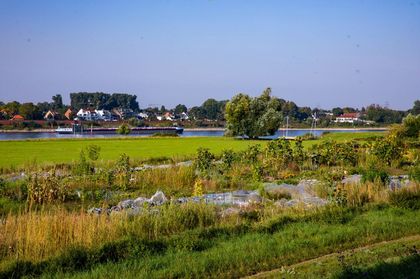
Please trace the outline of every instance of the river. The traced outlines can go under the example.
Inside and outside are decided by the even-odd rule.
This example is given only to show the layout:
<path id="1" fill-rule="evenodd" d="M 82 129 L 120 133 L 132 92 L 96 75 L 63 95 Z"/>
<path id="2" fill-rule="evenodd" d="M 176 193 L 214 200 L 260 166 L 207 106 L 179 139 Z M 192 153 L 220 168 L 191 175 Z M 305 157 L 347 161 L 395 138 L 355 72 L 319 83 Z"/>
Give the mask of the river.
<path id="1" fill-rule="evenodd" d="M 82 134 L 59 134 L 51 132 L 5 132 L 0 134 L 0 140 L 19 140 L 32 139 L 55 138 L 99 138 L 122 137 L 118 134 L 93 134 L 88 133 Z M 219 137 L 223 136 L 224 132 L 223 130 L 211 129 L 187 129 L 179 136 L 184 137 L 192 137 L 196 136 L 207 137 Z M 312 131 L 312 133 L 316 136 L 322 135 L 325 132 L 337 133 L 340 132 L 347 132 L 354 133 L 361 132 L 380 131 L 384 131 L 377 129 L 317 129 Z M 308 133 L 311 133 L 311 129 L 289 129 L 288 131 L 282 130 L 277 131 L 275 135 L 267 138 L 276 138 L 284 136 L 293 137 L 297 136 L 301 136 Z M 151 135 L 134 133 L 126 136 L 127 137 L 146 137 Z"/>

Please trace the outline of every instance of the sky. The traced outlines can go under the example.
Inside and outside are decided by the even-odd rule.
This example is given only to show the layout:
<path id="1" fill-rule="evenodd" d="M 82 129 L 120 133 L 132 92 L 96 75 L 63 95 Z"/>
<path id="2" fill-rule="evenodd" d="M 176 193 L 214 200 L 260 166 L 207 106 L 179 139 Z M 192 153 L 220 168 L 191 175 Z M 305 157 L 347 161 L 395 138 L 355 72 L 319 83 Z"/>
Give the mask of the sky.
<path id="1" fill-rule="evenodd" d="M 69 103 L 69 92 L 117 92 L 135 94 L 141 107 L 164 105 L 169 108 L 181 103 L 190 106 L 199 105 L 208 98 L 229 99 L 237 93 L 245 93 L 256 97 L 267 87 L 271 87 L 273 96 L 293 101 L 298 105 L 330 109 L 337 106 L 348 106 L 360 108 L 374 103 L 396 109 L 409 109 L 420 96 L 420 1 L 388 0 L 325 0 L 191 0 L 180 1 L 76 0 L 48 1 L 0 0 L 0 100 L 4 102 L 15 100 L 22 102 L 50 101 L 52 95 L 62 94 L 65 103 Z"/>

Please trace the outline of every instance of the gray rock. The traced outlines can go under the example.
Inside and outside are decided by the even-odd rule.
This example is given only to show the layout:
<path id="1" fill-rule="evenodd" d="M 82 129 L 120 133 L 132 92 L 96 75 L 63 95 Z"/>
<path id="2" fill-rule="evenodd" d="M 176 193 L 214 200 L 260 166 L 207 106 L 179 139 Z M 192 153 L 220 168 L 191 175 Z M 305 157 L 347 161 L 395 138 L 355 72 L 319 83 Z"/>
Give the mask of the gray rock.
<path id="1" fill-rule="evenodd" d="M 86 211 L 90 214 L 94 214 L 99 215 L 102 213 L 102 208 L 97 208 L 93 207 L 87 210 L 89 211 Z"/>
<path id="2" fill-rule="evenodd" d="M 232 215 L 236 215 L 240 213 L 240 209 L 234 207 L 230 207 L 225 209 L 220 212 L 220 215 L 223 219 L 223 217 L 227 217 Z"/>
<path id="3" fill-rule="evenodd" d="M 255 203 L 260 203 L 262 202 L 262 198 L 258 193 L 254 192 L 253 192 L 248 195 L 248 202 Z"/>
<path id="4" fill-rule="evenodd" d="M 162 191 L 158 191 L 148 200 L 154 205 L 161 205 L 168 201 L 166 197 Z"/>
<path id="5" fill-rule="evenodd" d="M 133 207 L 134 203 L 134 200 L 130 199 L 126 199 L 128 200 L 121 201 L 118 205 L 118 207 L 123 208 L 121 209 L 125 209 Z"/>
<path id="6" fill-rule="evenodd" d="M 362 175 L 356 174 L 349 176 L 344 178 L 342 181 L 343 184 L 359 184 L 361 183 Z"/>
<path id="7" fill-rule="evenodd" d="M 133 202 L 133 205 L 137 207 L 141 207 L 145 204 L 150 202 L 149 201 L 147 198 L 141 197 L 136 198 Z"/>

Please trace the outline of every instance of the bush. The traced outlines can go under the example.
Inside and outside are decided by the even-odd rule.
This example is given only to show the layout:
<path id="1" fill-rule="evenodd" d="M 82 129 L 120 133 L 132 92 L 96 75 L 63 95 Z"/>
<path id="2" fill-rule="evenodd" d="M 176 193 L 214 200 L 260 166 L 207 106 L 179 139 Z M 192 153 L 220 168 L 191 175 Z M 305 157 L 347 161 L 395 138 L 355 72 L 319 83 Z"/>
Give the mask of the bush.
<path id="1" fill-rule="evenodd" d="M 384 170 L 383 169 L 372 166 L 367 169 L 363 170 L 362 171 L 362 183 L 369 182 L 374 182 L 379 181 L 383 183 L 384 184 L 388 182 L 389 181 L 389 177 L 388 173 Z"/>
<path id="2" fill-rule="evenodd" d="M 420 187 L 417 185 L 416 187 L 410 188 L 404 188 L 400 190 L 394 191 L 389 193 L 389 200 L 390 204 L 398 207 L 410 209 L 415 210 L 420 209 Z"/>
<path id="3" fill-rule="evenodd" d="M 130 134 L 131 130 L 127 124 L 123 124 L 121 125 L 120 125 L 116 131 L 116 133 L 122 135 L 126 135 Z"/>
<path id="4" fill-rule="evenodd" d="M 207 176 L 209 175 L 209 172 L 213 164 L 213 161 L 215 157 L 209 150 L 208 148 L 198 148 L 195 163 L 197 169 L 202 175 Z"/>

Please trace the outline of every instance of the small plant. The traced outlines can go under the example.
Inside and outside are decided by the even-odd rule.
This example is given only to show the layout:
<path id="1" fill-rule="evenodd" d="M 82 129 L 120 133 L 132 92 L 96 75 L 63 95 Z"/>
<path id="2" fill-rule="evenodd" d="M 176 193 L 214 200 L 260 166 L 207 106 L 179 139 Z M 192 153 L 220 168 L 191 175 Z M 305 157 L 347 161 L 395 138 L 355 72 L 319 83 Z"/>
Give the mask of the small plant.
<path id="1" fill-rule="evenodd" d="M 88 145 L 86 148 L 87 154 L 89 159 L 93 161 L 95 161 L 99 158 L 100 154 L 101 147 L 97 145 Z"/>
<path id="2" fill-rule="evenodd" d="M 416 210 L 420 209 L 420 188 L 418 184 L 417 186 L 410 188 L 405 188 L 395 191 L 390 192 L 388 197 L 389 199 L 390 204 L 398 207 L 412 209 L 412 210 Z"/>
<path id="3" fill-rule="evenodd" d="M 201 179 L 198 179 L 195 183 L 194 185 L 193 194 L 194 197 L 199 197 L 203 196 L 203 183 Z"/>
<path id="4" fill-rule="evenodd" d="M 74 165 L 73 169 L 73 173 L 77 175 L 88 175 L 92 173 L 93 173 L 93 168 L 92 166 L 86 158 L 84 150 L 81 150 L 79 154 L 79 161 Z"/>
<path id="5" fill-rule="evenodd" d="M 130 159 L 128 155 L 124 153 L 120 155 L 118 160 L 117 161 L 115 169 L 116 180 L 121 189 L 125 190 L 129 187 L 130 183 L 131 176 Z"/>
<path id="6" fill-rule="evenodd" d="M 224 170 L 226 171 L 230 169 L 235 160 L 235 152 L 232 150 L 223 150 L 222 152 L 221 159 L 223 167 Z"/>
<path id="7" fill-rule="evenodd" d="M 126 135 L 130 134 L 131 130 L 128 125 L 124 123 L 125 124 L 120 125 L 116 131 L 116 133 L 122 135 Z"/>
<path id="8" fill-rule="evenodd" d="M 214 156 L 209 150 L 208 148 L 198 148 L 197 153 L 196 159 L 195 161 L 196 167 L 201 174 L 205 176 L 208 176 L 211 168 L 213 164 Z"/>

